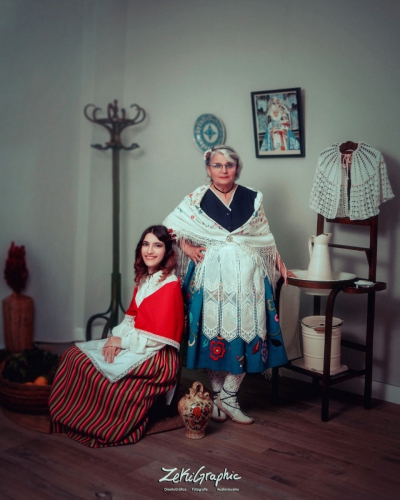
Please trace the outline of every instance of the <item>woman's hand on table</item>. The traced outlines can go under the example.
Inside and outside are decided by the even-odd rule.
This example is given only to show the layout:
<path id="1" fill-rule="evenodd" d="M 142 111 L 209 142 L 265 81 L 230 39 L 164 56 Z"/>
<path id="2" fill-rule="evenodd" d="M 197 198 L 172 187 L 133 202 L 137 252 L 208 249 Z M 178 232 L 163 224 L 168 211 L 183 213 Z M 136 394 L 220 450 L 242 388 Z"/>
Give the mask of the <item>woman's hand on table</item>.
<path id="1" fill-rule="evenodd" d="M 206 250 L 206 247 L 199 247 L 188 244 L 190 243 L 185 242 L 183 249 L 184 254 L 190 258 L 197 266 L 197 264 L 202 262 L 204 258 L 204 254 Z"/>

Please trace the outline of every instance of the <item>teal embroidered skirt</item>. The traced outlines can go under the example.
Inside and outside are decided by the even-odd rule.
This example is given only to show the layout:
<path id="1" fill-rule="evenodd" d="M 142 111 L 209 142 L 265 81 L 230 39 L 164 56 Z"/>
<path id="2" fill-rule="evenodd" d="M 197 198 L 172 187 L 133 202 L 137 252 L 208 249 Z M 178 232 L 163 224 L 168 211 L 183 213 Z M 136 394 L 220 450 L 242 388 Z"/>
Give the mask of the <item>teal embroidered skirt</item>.
<path id="1" fill-rule="evenodd" d="M 189 266 L 183 287 L 184 296 L 188 314 L 189 332 L 187 354 L 187 369 L 208 369 L 216 371 L 227 371 L 233 374 L 252 373 L 259 373 L 269 368 L 284 365 L 288 360 L 283 342 L 279 321 L 274 301 L 272 287 L 267 277 L 265 280 L 266 324 L 267 335 L 264 341 L 257 335 L 249 344 L 239 337 L 229 342 L 218 336 L 211 340 L 202 334 L 202 316 L 203 290 L 194 290 L 193 285 L 196 266 L 191 262 Z"/>

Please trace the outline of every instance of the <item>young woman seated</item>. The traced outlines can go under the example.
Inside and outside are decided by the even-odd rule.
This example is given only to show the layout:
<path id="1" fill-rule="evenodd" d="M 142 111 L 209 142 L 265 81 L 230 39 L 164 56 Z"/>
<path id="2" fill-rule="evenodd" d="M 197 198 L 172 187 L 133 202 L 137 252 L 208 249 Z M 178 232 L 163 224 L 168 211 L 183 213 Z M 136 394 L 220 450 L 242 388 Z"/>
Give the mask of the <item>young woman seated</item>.
<path id="1" fill-rule="evenodd" d="M 182 293 L 179 280 L 174 273 L 176 259 L 172 240 L 166 227 L 158 225 L 145 230 L 136 248 L 135 273 L 135 287 L 131 303 L 121 324 L 113 328 L 111 338 L 79 343 L 67 350 L 60 362 L 55 378 L 49 402 L 53 433 L 62 433 L 84 445 L 95 448 L 135 443 L 144 435 L 148 421 L 148 412 L 157 397 L 175 388 L 179 366 L 179 351 L 184 320 Z"/>

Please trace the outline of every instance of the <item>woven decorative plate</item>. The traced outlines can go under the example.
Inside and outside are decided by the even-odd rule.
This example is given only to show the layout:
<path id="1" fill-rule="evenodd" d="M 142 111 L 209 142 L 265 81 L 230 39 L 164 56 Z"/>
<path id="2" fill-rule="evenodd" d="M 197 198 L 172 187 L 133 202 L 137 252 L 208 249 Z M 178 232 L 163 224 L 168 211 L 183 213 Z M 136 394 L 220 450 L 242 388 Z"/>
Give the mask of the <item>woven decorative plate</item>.
<path id="1" fill-rule="evenodd" d="M 200 151 L 204 152 L 211 147 L 224 144 L 225 138 L 225 129 L 221 120 L 211 113 L 207 113 L 198 117 L 195 123 L 193 133 L 193 137 L 196 145 Z"/>

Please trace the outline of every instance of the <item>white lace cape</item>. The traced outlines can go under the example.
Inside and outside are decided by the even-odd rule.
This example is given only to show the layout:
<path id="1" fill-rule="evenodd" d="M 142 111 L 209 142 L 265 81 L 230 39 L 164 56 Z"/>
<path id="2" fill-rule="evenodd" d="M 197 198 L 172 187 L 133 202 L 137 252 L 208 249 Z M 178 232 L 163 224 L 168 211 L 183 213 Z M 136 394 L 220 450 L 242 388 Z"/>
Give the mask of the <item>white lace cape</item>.
<path id="1" fill-rule="evenodd" d="M 387 169 L 383 156 L 379 151 L 364 143 L 360 142 L 356 150 L 350 155 L 342 155 L 340 151 L 340 144 L 335 144 L 322 151 L 319 156 L 309 203 L 309 207 L 327 218 L 348 217 L 352 220 L 363 220 L 378 214 L 380 204 L 394 197 L 387 173 Z M 347 192 L 350 179 L 350 206 L 349 207 Z M 346 159 L 351 165 L 346 169 Z"/>

